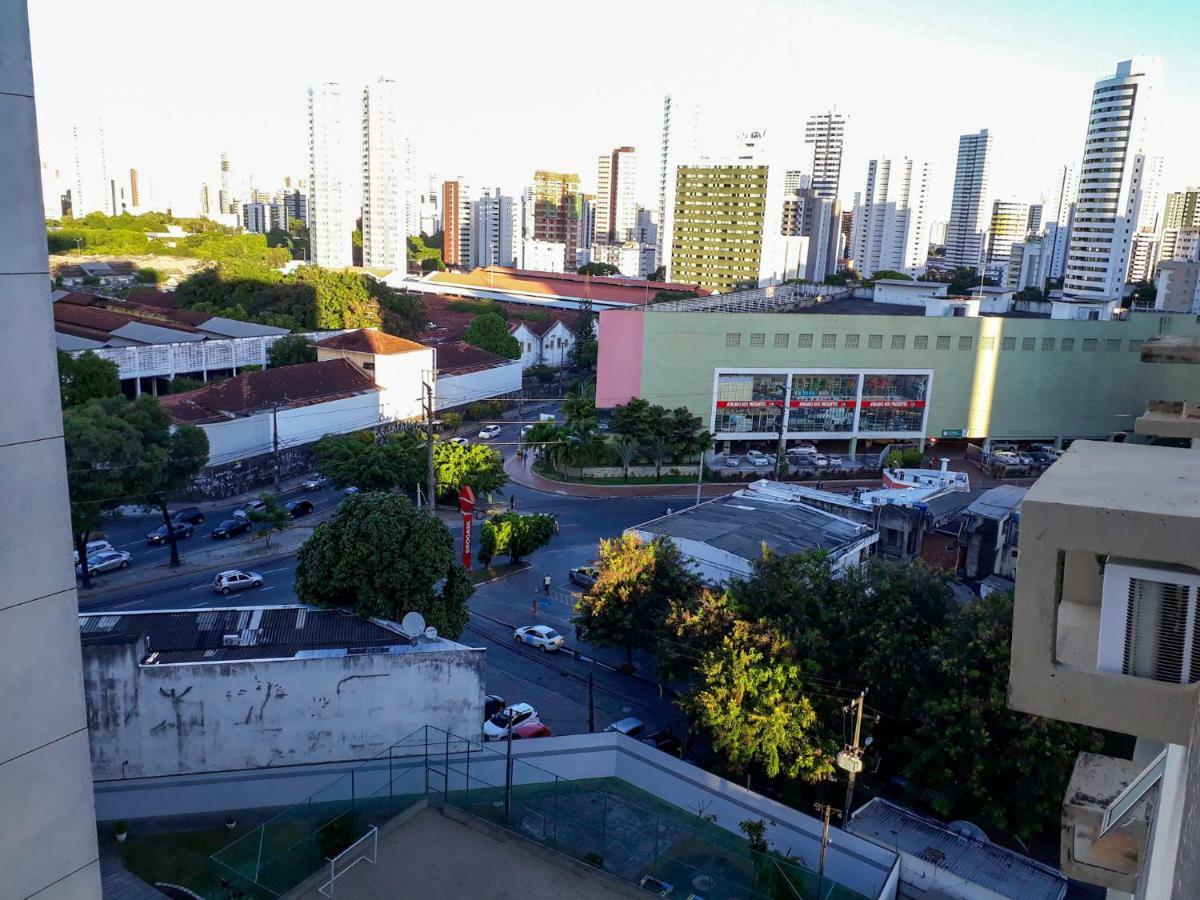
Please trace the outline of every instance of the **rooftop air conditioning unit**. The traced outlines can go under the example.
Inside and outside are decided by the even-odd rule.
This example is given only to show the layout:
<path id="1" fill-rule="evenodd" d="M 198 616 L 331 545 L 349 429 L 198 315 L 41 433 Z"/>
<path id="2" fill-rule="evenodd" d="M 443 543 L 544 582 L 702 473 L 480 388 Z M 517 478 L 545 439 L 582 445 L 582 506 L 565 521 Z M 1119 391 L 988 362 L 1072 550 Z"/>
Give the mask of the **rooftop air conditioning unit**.
<path id="1" fill-rule="evenodd" d="M 1098 670 L 1177 684 L 1189 684 L 1200 681 L 1200 617 L 1196 614 L 1200 599 L 1200 572 L 1180 567 L 1156 566 L 1124 560 L 1110 559 L 1105 568 L 1103 582 L 1098 661 Z"/>
<path id="2" fill-rule="evenodd" d="M 224 634 L 222 642 L 224 647 L 239 647 L 241 642 L 240 635 L 241 634 L 234 633 L 230 634 Z"/>

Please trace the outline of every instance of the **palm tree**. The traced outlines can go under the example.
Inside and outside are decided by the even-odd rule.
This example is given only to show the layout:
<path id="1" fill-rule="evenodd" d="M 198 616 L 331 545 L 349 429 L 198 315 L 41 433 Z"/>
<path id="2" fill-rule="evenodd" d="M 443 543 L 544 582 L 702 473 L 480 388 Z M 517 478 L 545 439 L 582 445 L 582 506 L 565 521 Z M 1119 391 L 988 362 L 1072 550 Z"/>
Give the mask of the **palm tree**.
<path id="1" fill-rule="evenodd" d="M 612 445 L 620 460 L 623 468 L 623 478 L 627 483 L 629 478 L 629 468 L 639 451 L 639 447 L 636 441 L 626 435 L 613 440 Z"/>
<path id="2" fill-rule="evenodd" d="M 670 454 L 670 447 L 666 437 L 662 435 L 656 435 L 649 444 L 643 445 L 641 449 L 655 467 L 656 481 L 661 481 L 661 466 Z"/>
<path id="3" fill-rule="evenodd" d="M 584 466 L 595 464 L 602 458 L 606 442 L 596 427 L 596 419 L 581 420 L 567 434 L 569 459 L 580 468 L 580 477 Z"/>

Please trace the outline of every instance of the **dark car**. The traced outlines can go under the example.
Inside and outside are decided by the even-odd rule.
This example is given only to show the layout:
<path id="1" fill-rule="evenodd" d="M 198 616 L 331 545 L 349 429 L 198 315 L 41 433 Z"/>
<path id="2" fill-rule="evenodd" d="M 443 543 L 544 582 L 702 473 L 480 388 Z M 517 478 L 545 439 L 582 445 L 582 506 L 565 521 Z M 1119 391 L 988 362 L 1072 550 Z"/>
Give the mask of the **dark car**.
<path id="1" fill-rule="evenodd" d="M 171 517 L 174 522 L 180 522 L 189 524 L 194 526 L 203 523 L 205 518 L 203 512 L 195 507 L 186 507 L 175 512 Z"/>
<path id="2" fill-rule="evenodd" d="M 314 505 L 311 500 L 303 499 L 297 499 L 287 503 L 285 507 L 293 518 L 301 517 L 311 514 L 314 509 Z"/>
<path id="3" fill-rule="evenodd" d="M 151 545 L 161 545 L 169 542 L 167 527 L 164 525 L 146 535 L 146 542 Z M 190 538 L 194 531 L 193 525 L 183 522 L 173 522 L 171 527 L 177 540 L 183 538 Z"/>
<path id="4" fill-rule="evenodd" d="M 221 521 L 211 532 L 211 536 L 215 539 L 222 539 L 231 537 L 237 534 L 248 532 L 252 529 L 252 522 L 246 518 L 236 517 Z"/>
<path id="5" fill-rule="evenodd" d="M 648 737 L 641 739 L 643 743 L 675 756 L 679 756 L 682 750 L 682 743 L 674 734 L 672 729 L 668 726 L 668 728 L 654 733 Z"/>

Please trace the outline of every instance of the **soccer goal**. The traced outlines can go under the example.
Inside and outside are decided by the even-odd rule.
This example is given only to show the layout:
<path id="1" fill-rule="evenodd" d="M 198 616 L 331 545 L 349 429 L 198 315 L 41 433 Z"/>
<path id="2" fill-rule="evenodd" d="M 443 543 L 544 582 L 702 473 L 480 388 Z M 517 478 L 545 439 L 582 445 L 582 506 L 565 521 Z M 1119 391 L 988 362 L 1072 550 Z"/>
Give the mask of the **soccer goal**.
<path id="1" fill-rule="evenodd" d="M 333 897 L 337 878 L 344 874 L 359 862 L 366 861 L 372 864 L 376 863 L 378 846 L 378 829 L 372 825 L 365 834 L 344 850 L 329 860 L 329 880 L 318 888 L 319 892 L 326 897 Z"/>

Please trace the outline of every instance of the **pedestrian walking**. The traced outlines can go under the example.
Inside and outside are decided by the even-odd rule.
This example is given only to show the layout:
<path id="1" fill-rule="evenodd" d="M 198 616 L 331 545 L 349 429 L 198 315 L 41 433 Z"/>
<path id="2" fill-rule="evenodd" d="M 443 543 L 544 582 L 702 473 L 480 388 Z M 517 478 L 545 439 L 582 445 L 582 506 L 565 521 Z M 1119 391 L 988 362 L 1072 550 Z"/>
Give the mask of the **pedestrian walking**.
<path id="1" fill-rule="evenodd" d="M 551 576 L 548 574 L 546 574 L 543 579 L 543 593 L 548 595 L 550 591 L 551 581 Z"/>
<path id="2" fill-rule="evenodd" d="M 515 509 L 515 495 L 510 495 L 510 511 Z"/>
<path id="3" fill-rule="evenodd" d="M 536 620 L 539 610 L 539 601 L 535 598 L 530 605 L 531 618 Z"/>

